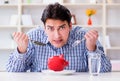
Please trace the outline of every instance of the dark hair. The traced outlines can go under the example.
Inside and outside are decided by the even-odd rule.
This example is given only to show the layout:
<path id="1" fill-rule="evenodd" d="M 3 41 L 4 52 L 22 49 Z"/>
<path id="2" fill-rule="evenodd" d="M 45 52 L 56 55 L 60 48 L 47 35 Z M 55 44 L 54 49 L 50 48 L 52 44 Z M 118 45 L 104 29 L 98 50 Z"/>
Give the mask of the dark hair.
<path id="1" fill-rule="evenodd" d="M 71 21 L 71 14 L 69 10 L 64 6 L 59 4 L 60 3 L 56 3 L 54 4 L 50 4 L 44 9 L 41 20 L 42 20 L 42 21 L 45 25 L 46 20 L 49 19 L 56 19 L 64 21 L 66 20 L 68 23 L 69 25 Z"/>

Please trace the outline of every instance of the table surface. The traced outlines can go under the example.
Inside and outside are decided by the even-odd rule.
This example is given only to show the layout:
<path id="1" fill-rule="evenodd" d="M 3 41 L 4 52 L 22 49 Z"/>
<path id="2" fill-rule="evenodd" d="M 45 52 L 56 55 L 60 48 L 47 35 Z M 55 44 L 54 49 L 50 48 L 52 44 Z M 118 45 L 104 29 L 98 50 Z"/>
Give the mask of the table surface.
<path id="1" fill-rule="evenodd" d="M 54 75 L 52 74 L 48 74 L 36 72 L 29 72 L 23 73 L 25 72 L 16 73 L 0 72 L 0 81 L 120 81 L 120 72 L 113 72 L 105 73 L 101 73 L 97 76 L 92 76 L 88 73 L 84 73 L 80 72 L 81 73 L 75 73 L 71 75 L 62 75 L 58 74 Z"/>

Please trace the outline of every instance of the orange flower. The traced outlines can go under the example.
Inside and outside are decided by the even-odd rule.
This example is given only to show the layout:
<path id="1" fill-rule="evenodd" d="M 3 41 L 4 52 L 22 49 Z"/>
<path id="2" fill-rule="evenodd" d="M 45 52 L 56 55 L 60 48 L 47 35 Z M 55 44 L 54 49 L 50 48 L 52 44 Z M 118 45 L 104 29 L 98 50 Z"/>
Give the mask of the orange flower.
<path id="1" fill-rule="evenodd" d="M 87 16 L 91 16 L 95 14 L 96 14 L 96 10 L 94 9 L 88 9 L 87 8 L 86 13 Z"/>

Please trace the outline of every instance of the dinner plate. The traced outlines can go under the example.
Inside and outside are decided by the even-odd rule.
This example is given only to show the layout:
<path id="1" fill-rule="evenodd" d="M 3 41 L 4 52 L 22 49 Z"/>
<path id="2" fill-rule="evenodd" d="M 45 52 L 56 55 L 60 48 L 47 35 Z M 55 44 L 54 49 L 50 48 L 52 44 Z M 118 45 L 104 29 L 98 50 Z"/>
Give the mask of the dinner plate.
<path id="1" fill-rule="evenodd" d="M 57 71 L 47 70 L 43 70 L 42 73 L 49 74 L 55 74 L 66 75 L 70 75 L 75 73 L 75 70 L 69 70 Z"/>

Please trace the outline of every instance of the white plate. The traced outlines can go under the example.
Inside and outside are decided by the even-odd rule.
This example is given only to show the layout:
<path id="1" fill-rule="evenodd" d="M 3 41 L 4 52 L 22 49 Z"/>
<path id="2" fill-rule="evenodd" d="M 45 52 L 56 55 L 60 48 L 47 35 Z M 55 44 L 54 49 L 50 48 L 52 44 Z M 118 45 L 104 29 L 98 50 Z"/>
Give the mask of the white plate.
<path id="1" fill-rule="evenodd" d="M 75 70 L 69 70 L 57 71 L 47 70 L 43 70 L 42 73 L 49 74 L 55 74 L 66 75 L 70 75 L 75 73 Z"/>

